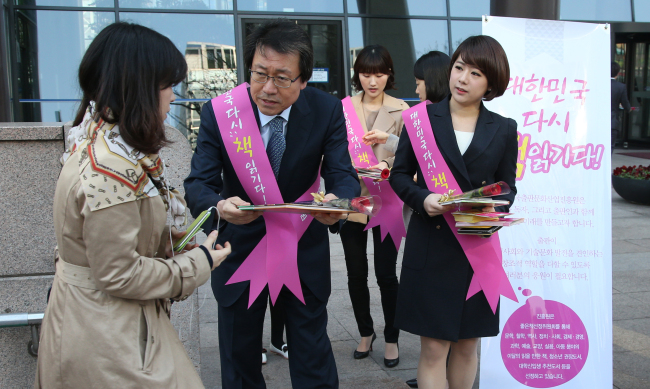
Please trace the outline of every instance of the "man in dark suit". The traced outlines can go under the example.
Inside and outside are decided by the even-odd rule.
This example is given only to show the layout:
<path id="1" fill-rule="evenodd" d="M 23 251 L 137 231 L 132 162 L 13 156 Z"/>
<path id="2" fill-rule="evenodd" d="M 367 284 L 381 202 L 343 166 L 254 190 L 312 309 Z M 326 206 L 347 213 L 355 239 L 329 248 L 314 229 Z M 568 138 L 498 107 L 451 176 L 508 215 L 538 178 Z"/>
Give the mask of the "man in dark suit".
<path id="1" fill-rule="evenodd" d="M 275 175 L 278 185 L 284 202 L 295 201 L 308 190 L 318 177 L 319 165 L 328 198 L 349 198 L 359 196 L 360 187 L 350 159 L 341 102 L 336 98 L 307 85 L 313 70 L 313 51 L 310 38 L 302 28 L 285 20 L 279 19 L 266 22 L 249 36 L 244 47 L 245 66 L 251 74 L 249 93 L 258 125 Z M 260 212 L 240 211 L 235 205 L 248 204 L 250 200 L 236 174 L 220 133 L 212 105 L 207 102 L 201 111 L 201 124 L 190 174 L 184 182 L 187 202 L 194 216 L 215 204 L 220 212 L 222 225 L 212 224 L 212 229 L 220 229 L 218 243 L 231 242 L 233 252 L 212 274 L 212 288 L 218 304 L 219 340 L 223 388 L 266 388 L 261 368 L 260 348 L 262 343 L 263 322 L 268 298 L 268 285 L 248 308 L 250 288 L 248 281 L 225 285 L 266 233 L 266 223 Z M 305 305 L 284 286 L 276 302 L 284 307 L 288 345 L 291 349 L 290 370 L 293 388 L 338 388 L 338 378 L 330 342 L 326 332 L 327 320 L 326 307 L 331 288 L 327 224 L 336 232 L 344 215 L 323 214 L 315 217 L 298 243 L 297 264 Z"/>
<path id="2" fill-rule="evenodd" d="M 620 70 L 620 65 L 614 61 L 611 64 L 611 144 L 612 154 L 619 131 L 620 122 L 619 112 L 620 110 L 619 105 L 623 106 L 626 112 L 631 112 L 631 107 L 627 95 L 626 85 L 615 80 Z"/>

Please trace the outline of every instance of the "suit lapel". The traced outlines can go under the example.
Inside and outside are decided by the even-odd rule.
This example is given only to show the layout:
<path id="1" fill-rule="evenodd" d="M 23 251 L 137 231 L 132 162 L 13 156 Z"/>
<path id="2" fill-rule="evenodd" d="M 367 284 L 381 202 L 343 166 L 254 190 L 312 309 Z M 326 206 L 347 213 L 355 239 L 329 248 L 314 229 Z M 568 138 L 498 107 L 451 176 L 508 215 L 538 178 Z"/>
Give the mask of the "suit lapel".
<path id="1" fill-rule="evenodd" d="M 436 105 L 433 119 L 431 122 L 436 141 L 441 152 L 456 169 L 469 184 L 469 176 L 466 169 L 465 163 L 459 149 L 454 131 L 449 108 L 449 101 L 446 97 Z M 455 177 L 458 182 L 461 177 Z"/>
<path id="2" fill-rule="evenodd" d="M 281 191 L 291 183 L 292 179 L 290 172 L 295 170 L 294 167 L 299 163 L 302 151 L 305 147 L 312 131 L 313 115 L 310 115 L 311 110 L 303 92 L 292 106 L 287 126 L 286 141 L 286 148 L 280 165 L 279 186 Z"/>
<path id="3" fill-rule="evenodd" d="M 474 135 L 470 144 L 463 156 L 464 164 L 468 165 L 481 155 L 490 143 L 495 135 L 499 127 L 499 125 L 493 121 L 491 113 L 486 109 L 482 103 L 481 105 L 480 111 L 476 126 Z"/>
<path id="4" fill-rule="evenodd" d="M 384 94 L 383 104 L 378 114 L 374 128 L 378 129 L 384 132 L 390 133 L 394 133 L 397 129 L 391 132 L 390 129 L 394 127 L 396 122 L 395 119 L 391 113 L 402 110 L 401 106 L 398 100 L 387 94 Z"/>
<path id="5" fill-rule="evenodd" d="M 363 93 L 361 93 L 352 97 L 351 100 L 356 112 L 365 134 L 366 133 L 373 129 L 377 129 L 385 132 L 389 132 L 389 129 L 394 126 L 395 120 L 391 114 L 389 113 L 401 110 L 401 108 L 394 98 L 386 94 L 384 96 L 384 100 L 383 104 L 379 110 L 372 129 L 367 128 L 367 124 L 365 120 L 365 115 L 362 103 Z"/>
<path id="6" fill-rule="evenodd" d="M 383 106 L 379 111 L 376 119 L 373 128 L 374 129 L 380 130 L 387 133 L 392 133 L 389 131 L 395 124 L 395 120 L 390 113 L 390 107 Z"/>

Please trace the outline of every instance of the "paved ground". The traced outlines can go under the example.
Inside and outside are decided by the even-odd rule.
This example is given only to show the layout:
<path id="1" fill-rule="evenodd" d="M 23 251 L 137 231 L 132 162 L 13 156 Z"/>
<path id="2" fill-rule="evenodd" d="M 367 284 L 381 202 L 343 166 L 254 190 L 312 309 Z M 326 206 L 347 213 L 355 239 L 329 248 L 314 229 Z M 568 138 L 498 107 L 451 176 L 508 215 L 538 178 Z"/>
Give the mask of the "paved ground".
<path id="1" fill-rule="evenodd" d="M 635 205 L 625 202 L 612 189 L 613 223 L 613 285 L 614 389 L 650 389 L 650 206 Z M 419 352 L 419 338 L 404 332 L 400 335 L 400 365 L 394 369 L 386 369 L 383 364 L 384 341 L 381 332 L 383 325 L 379 292 L 370 262 L 371 308 L 379 335 L 370 358 L 355 361 L 351 355 L 358 343 L 359 337 L 347 289 L 347 280 L 342 249 L 338 236 L 330 235 L 330 243 L 332 267 L 332 292 L 328 307 L 329 316 L 328 331 L 333 347 L 342 388 L 370 388 L 374 389 L 405 388 L 404 380 L 415 377 Z M 208 389 L 220 388 L 220 369 L 217 333 L 217 306 L 208 283 L 199 289 L 202 380 Z M 269 354 L 268 363 L 262 368 L 269 389 L 291 388 L 287 361 L 279 356 Z M 650 164 L 650 160 L 630 157 L 614 154 L 612 166 Z M 270 340 L 270 320 L 267 312 L 264 337 L 266 345 Z M 401 251 L 398 260 L 398 275 L 401 267 Z M 479 388 L 478 378 L 473 388 Z M 367 252 L 373 253 L 370 245 Z"/>

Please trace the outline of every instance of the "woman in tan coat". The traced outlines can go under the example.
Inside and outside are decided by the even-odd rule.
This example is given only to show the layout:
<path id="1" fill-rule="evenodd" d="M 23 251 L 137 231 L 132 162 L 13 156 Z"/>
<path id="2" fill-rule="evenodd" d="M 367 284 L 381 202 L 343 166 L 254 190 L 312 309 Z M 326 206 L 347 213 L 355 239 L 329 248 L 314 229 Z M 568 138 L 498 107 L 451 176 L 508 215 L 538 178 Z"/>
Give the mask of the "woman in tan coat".
<path id="1" fill-rule="evenodd" d="M 169 39 L 146 27 L 124 23 L 116 23 L 104 29 L 90 45 L 80 65 L 79 76 L 83 101 L 69 137 L 70 148 L 62 158 L 64 165 L 58 181 L 54 201 L 54 223 L 59 252 L 53 286 L 42 326 L 35 388 L 204 388 L 169 319 L 170 299 L 183 300 L 209 278 L 211 269 L 219 265 L 231 251 L 228 245 L 211 249 L 217 235 L 215 230 L 200 247 L 189 246 L 183 253 L 173 253 L 170 238 L 179 239 L 183 234 L 165 227 L 168 210 L 176 222 L 184 220 L 184 205 L 173 189 L 168 187 L 164 177 L 164 163 L 156 154 L 166 142 L 163 122 L 174 98 L 172 87 L 186 78 L 187 66 L 182 55 Z"/>
<path id="2" fill-rule="evenodd" d="M 354 65 L 353 85 L 360 94 L 353 96 L 351 100 L 365 133 L 374 130 L 399 136 L 403 126 L 402 111 L 409 108 L 404 101 L 392 97 L 384 92 L 388 89 L 394 89 L 394 78 L 393 63 L 389 53 L 383 46 L 371 45 L 360 51 Z M 348 276 L 348 287 L 355 317 L 362 339 L 353 354 L 354 359 L 366 358 L 372 349 L 372 343 L 376 337 L 372 318 L 370 314 L 370 296 L 368 286 L 368 261 L 366 253 L 368 234 L 365 228 L 369 218 L 363 214 L 351 215 L 340 231 L 344 251 Z M 384 362 L 387 367 L 395 367 L 399 362 L 398 342 L 399 332 L 393 325 L 399 283 L 396 273 L 397 249 L 389 234 L 382 243 L 379 227 L 373 227 L 373 233 L 375 274 L 380 290 L 385 323 L 384 334 L 386 345 Z M 382 144 L 375 144 L 371 147 L 379 163 L 376 167 L 391 168 L 395 155 Z M 369 191 L 361 180 L 361 196 L 369 196 Z"/>

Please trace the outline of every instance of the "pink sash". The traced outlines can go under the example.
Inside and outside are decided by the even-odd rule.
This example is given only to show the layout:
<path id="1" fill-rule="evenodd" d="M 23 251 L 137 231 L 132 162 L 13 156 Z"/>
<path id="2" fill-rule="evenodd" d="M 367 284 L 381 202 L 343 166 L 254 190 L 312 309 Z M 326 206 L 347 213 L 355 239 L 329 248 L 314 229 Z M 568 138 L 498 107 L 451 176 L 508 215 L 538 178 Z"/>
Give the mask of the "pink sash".
<path id="1" fill-rule="evenodd" d="M 252 204 L 276 204 L 284 202 L 268 158 L 247 90 L 248 84 L 245 83 L 211 100 L 212 105 L 226 151 L 237 175 Z M 304 303 L 297 264 L 297 254 L 298 242 L 314 218 L 306 214 L 293 214 L 265 213 L 266 234 L 226 284 L 250 281 L 249 308 L 268 283 L 272 302 L 275 303 L 282 286 L 286 285 L 298 299 Z M 311 187 L 297 201 L 311 200 L 310 193 L 318 190 L 320 182 L 319 177 Z"/>
<path id="2" fill-rule="evenodd" d="M 466 298 L 468 299 L 483 289 L 483 291 L 491 308 L 495 314 L 500 294 L 514 301 L 518 301 L 514 291 L 502 266 L 502 253 L 497 232 L 489 238 L 458 234 L 455 225 L 455 220 L 450 211 L 443 215 L 470 262 L 474 273 Z M 429 190 L 441 194 L 453 189 L 458 193 L 463 193 L 437 146 L 427 111 L 426 106 L 428 102 L 423 102 L 403 112 L 405 126 L 411 140 L 412 146 L 419 165 L 422 171 Z"/>
<path id="3" fill-rule="evenodd" d="M 380 225 L 381 239 L 383 241 L 389 232 L 398 251 L 402 241 L 406 234 L 402 213 L 403 203 L 395 193 L 387 180 L 376 182 L 369 178 L 364 177 L 363 180 L 371 195 L 376 195 L 380 197 L 382 201 L 382 208 L 376 217 L 371 217 L 364 231 Z M 353 160 L 354 165 L 360 167 L 369 167 L 378 164 L 377 159 L 371 147 L 364 144 L 361 139 L 364 135 L 363 127 L 356 113 L 350 97 L 346 97 L 342 101 L 348 140 L 349 144 L 348 148 Z"/>

